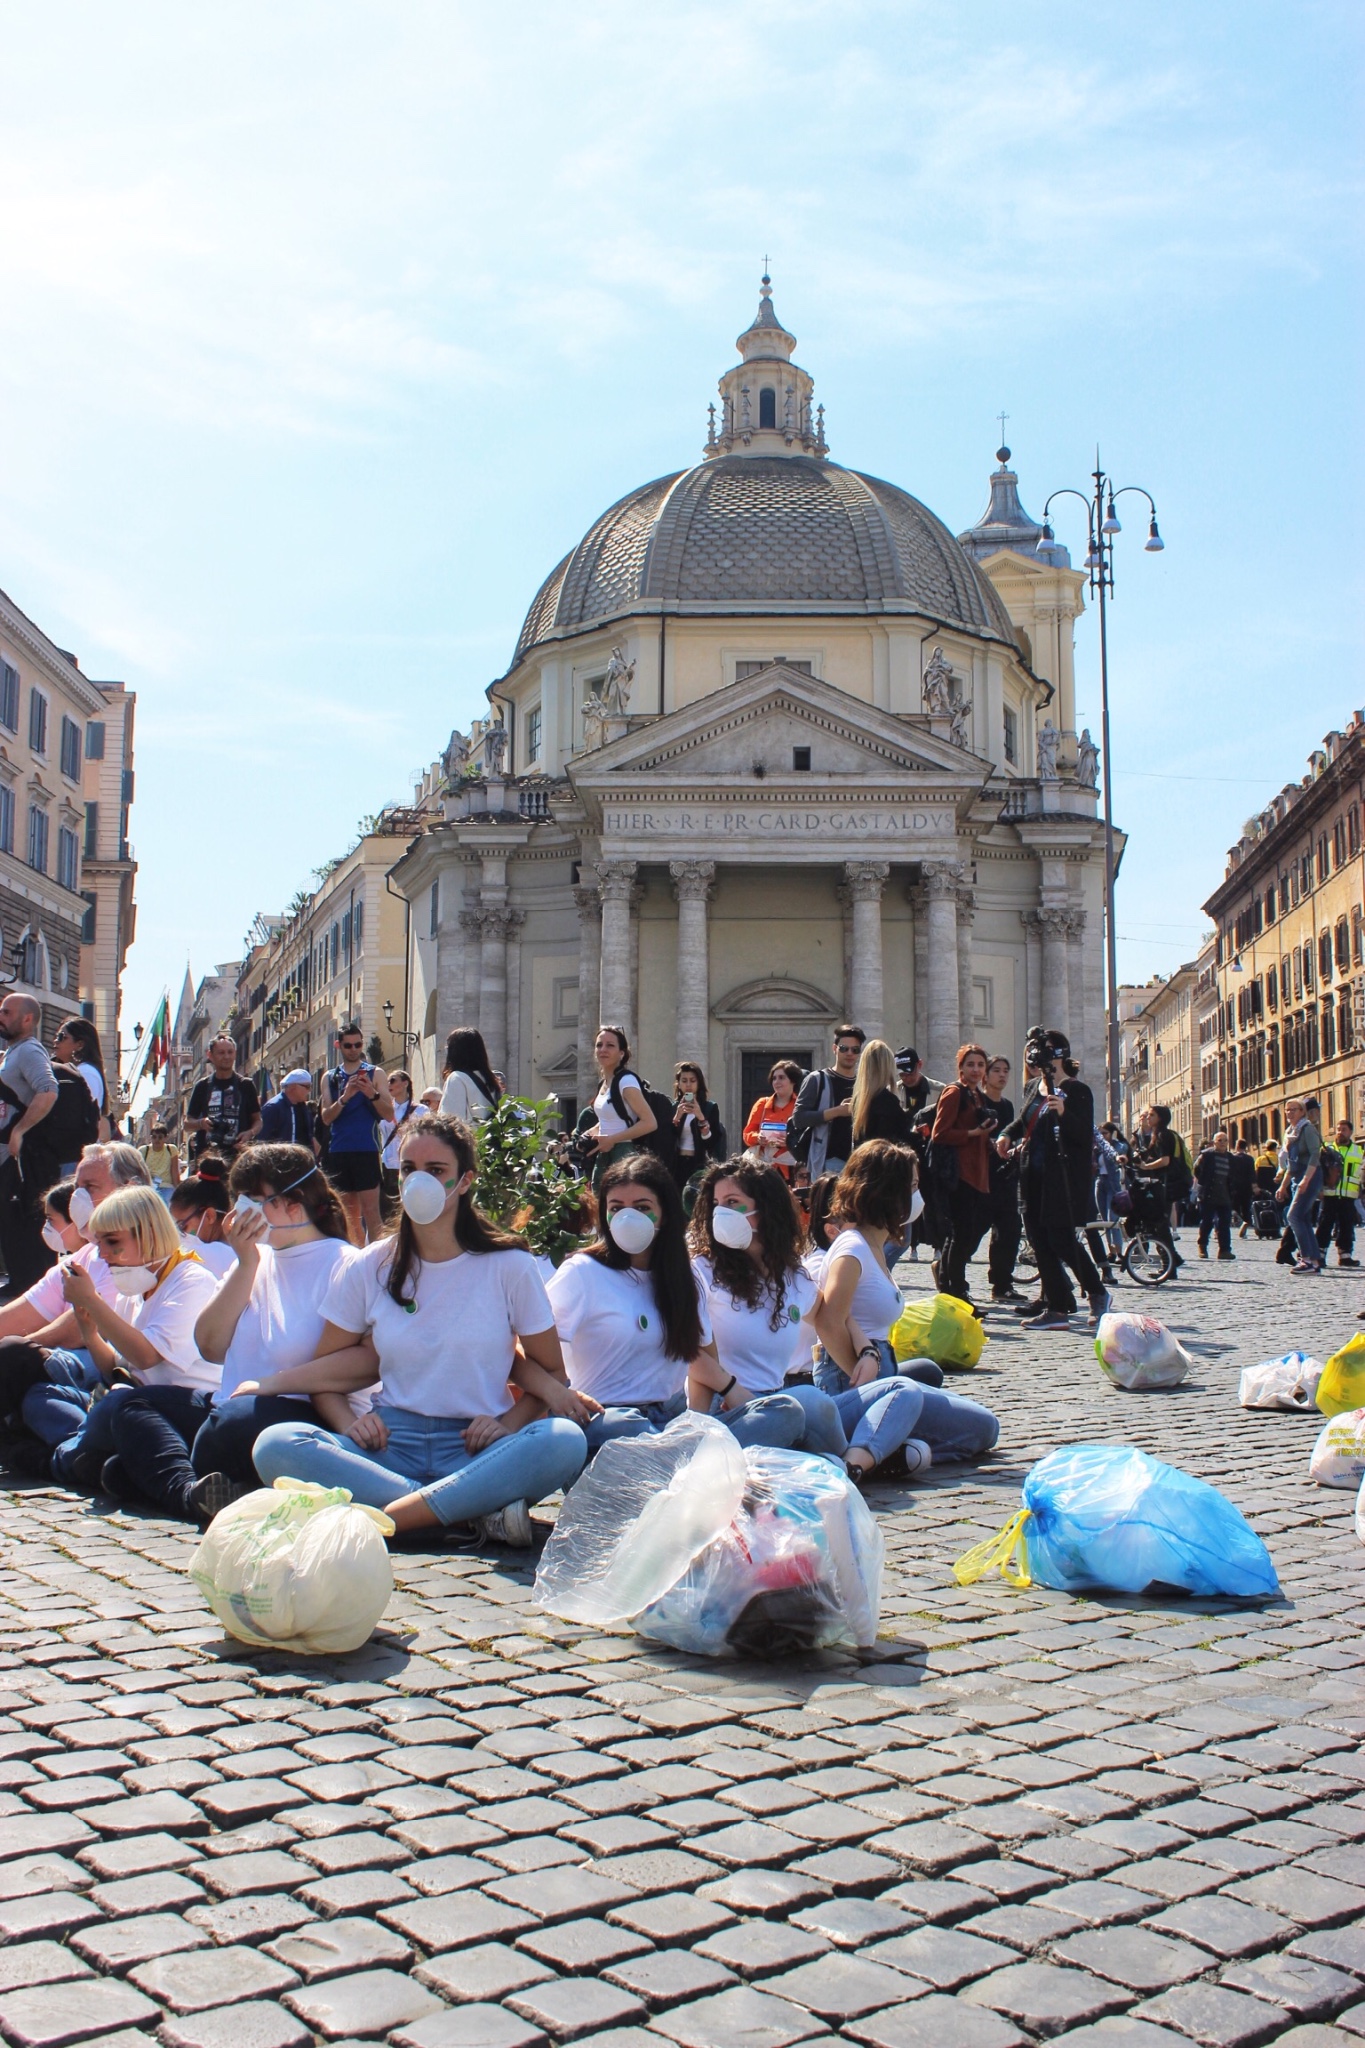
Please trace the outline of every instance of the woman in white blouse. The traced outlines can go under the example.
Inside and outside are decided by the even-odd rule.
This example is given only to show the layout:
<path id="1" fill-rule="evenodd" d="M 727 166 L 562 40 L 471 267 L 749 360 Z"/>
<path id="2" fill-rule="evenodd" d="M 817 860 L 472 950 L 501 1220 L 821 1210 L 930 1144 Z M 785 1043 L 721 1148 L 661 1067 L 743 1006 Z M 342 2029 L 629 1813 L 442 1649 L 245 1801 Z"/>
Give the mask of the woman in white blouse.
<path id="1" fill-rule="evenodd" d="M 474 1128 L 487 1117 L 499 1099 L 502 1092 L 492 1071 L 484 1040 L 478 1030 L 470 1028 L 452 1030 L 447 1039 L 443 1076 L 444 1081 L 439 1113 L 446 1118 L 454 1118 Z"/>
<path id="2" fill-rule="evenodd" d="M 623 1025 L 603 1024 L 594 1043 L 594 1056 L 601 1080 L 591 1108 L 597 1121 L 580 1132 L 581 1141 L 593 1151 L 592 1182 L 599 1193 L 606 1167 L 637 1150 L 641 1140 L 658 1129 L 657 1121 L 645 1098 L 639 1077 L 631 1070 L 629 1041 Z"/>

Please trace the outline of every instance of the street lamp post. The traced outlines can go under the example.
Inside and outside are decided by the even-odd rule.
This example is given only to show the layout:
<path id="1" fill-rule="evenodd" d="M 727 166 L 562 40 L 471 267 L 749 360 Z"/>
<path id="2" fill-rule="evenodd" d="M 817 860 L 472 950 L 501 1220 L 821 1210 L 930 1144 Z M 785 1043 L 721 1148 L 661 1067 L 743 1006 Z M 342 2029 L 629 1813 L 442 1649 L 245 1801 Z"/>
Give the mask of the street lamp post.
<path id="1" fill-rule="evenodd" d="M 1109 1120 L 1118 1123 L 1120 1112 L 1118 981 L 1114 898 L 1115 876 L 1107 645 L 1107 599 L 1113 592 L 1113 539 L 1122 530 L 1116 511 L 1116 497 L 1130 493 L 1143 496 L 1149 507 L 1149 528 L 1145 546 L 1147 553 L 1164 550 L 1152 496 L 1140 486 L 1113 487 L 1112 479 L 1102 470 L 1098 448 L 1091 495 L 1066 486 L 1051 494 L 1044 507 L 1044 519 L 1037 550 L 1041 554 L 1053 545 L 1055 537 L 1048 515 L 1056 496 L 1075 495 L 1087 509 L 1088 546 L 1085 567 L 1089 576 L 1089 589 L 1098 599 L 1100 650 L 1104 841 L 1104 881 L 1107 1000 L 1107 1088 Z"/>
<path id="2" fill-rule="evenodd" d="M 395 1007 L 390 998 L 381 1005 L 389 1035 L 400 1041 L 405 1051 L 418 1049 L 421 1043 L 421 1035 L 403 1028 L 395 1030 L 393 1023 Z"/>

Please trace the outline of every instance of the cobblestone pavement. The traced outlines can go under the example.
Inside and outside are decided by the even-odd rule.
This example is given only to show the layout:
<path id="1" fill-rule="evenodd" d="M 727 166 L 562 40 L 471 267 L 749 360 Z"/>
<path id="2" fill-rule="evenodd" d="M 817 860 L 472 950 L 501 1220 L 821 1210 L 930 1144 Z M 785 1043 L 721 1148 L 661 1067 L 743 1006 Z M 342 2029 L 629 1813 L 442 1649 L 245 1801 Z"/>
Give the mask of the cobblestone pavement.
<path id="1" fill-rule="evenodd" d="M 310 2041 L 392 2040 L 398 2048 L 517 2048 L 568 2040 L 625 2048 L 765 2048 L 850 2041 L 868 2048 L 996 2048 L 1049 2037 L 1083 2048 L 1286 2041 L 1316 2048 L 1365 2040 L 1365 1785 L 1361 1551 L 1349 1493 L 1316 1490 L 1305 1477 L 1315 1418 L 1239 1411 L 1237 1369 L 1297 1344 L 1321 1357 L 1352 1332 L 1361 1292 L 1345 1274 L 1299 1281 L 1244 1244 L 1236 1271 L 1210 1262 L 1158 1295 L 1122 1294 L 1165 1313 L 1197 1356 L 1191 1381 L 1171 1394 L 1121 1395 L 1105 1385 L 1084 1335 L 1032 1337 L 999 1315 L 974 1389 L 1003 1415 L 1002 1451 L 987 1468 L 873 1491 L 891 1554 L 883 1638 L 873 1662 L 796 1668 L 702 1665 L 623 1636 L 590 1636 L 536 1612 L 529 1564 L 516 1554 L 404 1553 L 385 1629 L 365 1651 L 327 1664 L 253 1655 L 222 1639 L 184 1573 L 194 1538 L 185 1528 L 34 1489 L 0 1496 L 0 2032 L 19 2047 L 289 2048 Z M 1009 1516 L 1028 1465 L 1058 1443 L 1089 1438 L 1134 1441 L 1224 1487 L 1271 1545 L 1286 1599 L 1256 1611 L 1175 1599 L 1083 1599 L 990 1583 L 958 1590 L 950 1561 Z"/>

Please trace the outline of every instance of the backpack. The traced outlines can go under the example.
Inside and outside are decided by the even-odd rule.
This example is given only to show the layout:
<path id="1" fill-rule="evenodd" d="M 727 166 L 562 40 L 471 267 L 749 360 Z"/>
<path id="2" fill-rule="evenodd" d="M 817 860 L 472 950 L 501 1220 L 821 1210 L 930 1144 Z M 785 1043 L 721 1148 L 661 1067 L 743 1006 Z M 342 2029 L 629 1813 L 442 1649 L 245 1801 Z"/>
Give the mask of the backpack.
<path id="1" fill-rule="evenodd" d="M 1333 1147 L 1323 1144 L 1320 1149 L 1320 1163 L 1322 1174 L 1324 1192 L 1331 1193 L 1338 1189 L 1342 1180 L 1343 1163 L 1341 1154 Z"/>
<path id="2" fill-rule="evenodd" d="M 676 1134 L 673 1120 L 676 1106 L 672 1099 L 655 1090 L 641 1077 L 637 1076 L 644 1101 L 655 1118 L 656 1130 L 636 1140 L 636 1150 L 654 1154 L 672 1172 L 677 1156 Z M 628 1125 L 635 1120 L 624 1101 L 618 1078 L 613 1074 L 609 1087 L 609 1096 L 616 1114 Z"/>
<path id="3" fill-rule="evenodd" d="M 98 1141 L 100 1113 L 85 1079 L 73 1065 L 54 1061 L 52 1065 L 57 1084 L 57 1099 L 46 1117 L 26 1135 L 25 1150 L 34 1154 L 41 1153 L 59 1165 L 78 1160 L 83 1147 Z M 0 1081 L 0 1098 L 22 1115 L 25 1106 L 15 1092 Z"/>
<path id="4" fill-rule="evenodd" d="M 1180 1133 L 1172 1127 L 1168 1133 L 1172 1149 L 1172 1162 L 1167 1175 L 1169 1196 L 1172 1201 L 1182 1201 L 1189 1193 L 1193 1185 L 1193 1170 L 1187 1146 Z"/>

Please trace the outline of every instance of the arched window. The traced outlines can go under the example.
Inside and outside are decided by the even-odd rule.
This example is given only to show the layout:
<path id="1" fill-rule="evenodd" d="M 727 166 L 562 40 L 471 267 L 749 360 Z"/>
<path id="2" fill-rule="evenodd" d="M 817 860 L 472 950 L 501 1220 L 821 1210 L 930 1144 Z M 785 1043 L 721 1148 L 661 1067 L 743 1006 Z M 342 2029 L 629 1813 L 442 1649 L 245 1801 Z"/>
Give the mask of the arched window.
<path id="1" fill-rule="evenodd" d="M 759 427 L 763 428 L 776 429 L 776 393 L 772 387 L 762 387 L 759 396 Z"/>

